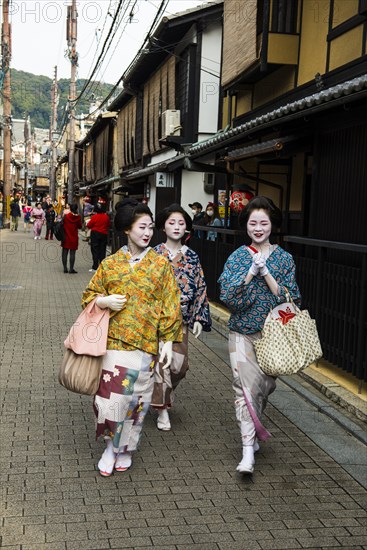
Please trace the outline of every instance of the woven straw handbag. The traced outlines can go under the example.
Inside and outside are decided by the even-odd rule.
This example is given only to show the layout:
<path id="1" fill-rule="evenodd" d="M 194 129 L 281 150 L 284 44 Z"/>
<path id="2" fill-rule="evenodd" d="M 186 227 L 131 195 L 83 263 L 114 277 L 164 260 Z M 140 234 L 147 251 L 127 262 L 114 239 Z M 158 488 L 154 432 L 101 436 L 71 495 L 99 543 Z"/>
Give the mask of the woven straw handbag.
<path id="1" fill-rule="evenodd" d="M 265 322 L 261 339 L 254 342 L 254 345 L 258 363 L 262 371 L 269 376 L 289 375 L 294 374 L 305 368 L 322 357 L 322 351 L 315 321 L 310 316 L 307 310 L 300 310 L 294 303 L 288 292 L 287 293 L 288 303 L 282 304 L 284 311 L 294 311 L 294 312 L 285 317 L 274 318 L 272 309 Z M 278 305 L 276 309 L 280 309 Z"/>

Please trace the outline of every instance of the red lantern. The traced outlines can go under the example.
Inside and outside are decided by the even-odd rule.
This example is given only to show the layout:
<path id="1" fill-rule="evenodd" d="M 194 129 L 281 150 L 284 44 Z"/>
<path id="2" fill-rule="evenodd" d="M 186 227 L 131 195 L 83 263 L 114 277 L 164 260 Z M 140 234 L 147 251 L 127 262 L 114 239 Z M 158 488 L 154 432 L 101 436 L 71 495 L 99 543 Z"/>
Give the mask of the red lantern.
<path id="1" fill-rule="evenodd" d="M 231 194 L 230 199 L 230 203 L 229 205 L 233 213 L 239 214 L 242 209 L 247 205 L 251 198 L 255 197 L 254 196 L 251 192 L 239 191 L 235 191 Z"/>

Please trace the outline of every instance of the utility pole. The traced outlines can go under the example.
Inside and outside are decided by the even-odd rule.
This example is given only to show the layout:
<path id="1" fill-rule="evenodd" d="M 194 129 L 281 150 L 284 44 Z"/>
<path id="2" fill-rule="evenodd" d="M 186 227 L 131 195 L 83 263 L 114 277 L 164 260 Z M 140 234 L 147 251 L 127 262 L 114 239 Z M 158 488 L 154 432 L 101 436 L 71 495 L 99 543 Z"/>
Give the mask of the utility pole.
<path id="1" fill-rule="evenodd" d="M 54 68 L 54 77 L 53 81 L 51 97 L 52 101 L 51 122 L 50 131 L 51 155 L 50 172 L 50 194 L 53 201 L 56 199 L 56 168 L 57 156 L 56 141 L 57 119 L 57 106 L 58 102 L 57 81 L 57 65 Z"/>
<path id="2" fill-rule="evenodd" d="M 9 10 L 10 0 L 3 0 L 3 10 L 2 41 L 1 45 L 2 59 L 3 89 L 3 145 L 4 149 L 3 160 L 3 171 L 2 178 L 4 182 L 3 194 L 4 206 L 3 213 L 4 227 L 10 227 L 10 206 L 11 184 L 11 92 L 10 71 L 11 49 L 11 26 L 9 23 Z"/>
<path id="3" fill-rule="evenodd" d="M 69 57 L 71 64 L 71 75 L 69 97 L 69 105 L 70 129 L 68 147 L 68 203 L 72 204 L 73 200 L 74 184 L 74 173 L 75 151 L 75 112 L 74 101 L 76 97 L 76 74 L 78 63 L 78 55 L 76 51 L 77 33 L 77 21 L 76 0 L 72 0 L 72 5 L 68 6 L 67 23 L 67 41 L 69 48 Z"/>
<path id="4" fill-rule="evenodd" d="M 24 196 L 28 198 L 28 147 L 30 135 L 29 136 L 29 131 L 30 129 L 28 124 L 29 120 L 29 118 L 27 114 L 25 114 L 24 131 L 24 145 L 25 149 L 24 160 Z"/>

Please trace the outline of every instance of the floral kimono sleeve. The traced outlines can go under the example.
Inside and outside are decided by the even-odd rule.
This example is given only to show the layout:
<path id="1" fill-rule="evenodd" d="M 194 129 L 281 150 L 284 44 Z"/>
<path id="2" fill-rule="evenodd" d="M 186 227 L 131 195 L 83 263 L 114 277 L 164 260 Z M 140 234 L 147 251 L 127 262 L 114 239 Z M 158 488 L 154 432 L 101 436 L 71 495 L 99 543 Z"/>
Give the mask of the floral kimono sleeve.
<path id="1" fill-rule="evenodd" d="M 225 265 L 223 272 L 218 280 L 221 288 L 220 293 L 220 300 L 225 303 L 232 313 L 243 311 L 250 307 L 256 301 L 256 287 L 253 279 L 249 284 L 245 285 L 245 279 L 251 265 L 252 260 L 249 256 L 248 260 L 239 249 L 230 256 Z"/>
<path id="2" fill-rule="evenodd" d="M 281 302 L 287 301 L 286 289 L 288 290 L 292 298 L 298 307 L 300 307 L 301 301 L 301 295 L 296 280 L 296 269 L 294 261 L 291 255 L 287 253 L 284 253 L 284 257 L 282 257 L 282 264 L 275 277 L 278 284 L 279 291 L 278 296 L 278 301 Z"/>
<path id="3" fill-rule="evenodd" d="M 158 330 L 158 335 L 160 341 L 167 342 L 169 341 L 182 342 L 182 319 L 180 301 L 180 292 L 171 266 L 167 261 L 164 267 L 162 275 L 163 286 L 162 291 L 161 312 Z"/>
<path id="4" fill-rule="evenodd" d="M 104 296 L 109 295 L 103 284 L 104 274 L 103 266 L 104 265 L 100 264 L 97 270 L 88 284 L 87 288 L 83 291 L 82 300 L 81 304 L 83 309 L 94 299 L 99 296 Z"/>
<path id="5" fill-rule="evenodd" d="M 193 307 L 192 323 L 190 325 L 197 321 L 202 325 L 204 331 L 209 332 L 211 328 L 212 323 L 210 314 L 208 298 L 207 297 L 207 288 L 202 267 L 198 259 L 196 269 L 195 283 L 196 291 L 195 301 Z"/>

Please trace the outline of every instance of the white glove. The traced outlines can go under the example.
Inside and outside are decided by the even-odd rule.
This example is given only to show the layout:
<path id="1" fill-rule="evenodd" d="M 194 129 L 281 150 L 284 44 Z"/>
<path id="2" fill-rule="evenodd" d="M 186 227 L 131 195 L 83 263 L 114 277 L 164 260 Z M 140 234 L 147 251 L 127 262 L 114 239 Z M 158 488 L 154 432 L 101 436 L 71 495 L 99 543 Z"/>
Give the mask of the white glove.
<path id="1" fill-rule="evenodd" d="M 262 277 L 263 275 L 263 277 L 269 274 L 269 271 L 266 265 L 266 262 L 263 267 L 261 267 L 259 272 Z"/>
<path id="2" fill-rule="evenodd" d="M 253 256 L 253 261 L 251 267 L 250 265 L 249 273 L 250 273 L 254 276 L 256 276 L 259 272 L 260 266 L 258 265 L 258 261 L 259 261 L 261 257 L 261 253 L 259 252 Z"/>
<path id="3" fill-rule="evenodd" d="M 194 338 L 198 338 L 201 334 L 203 327 L 201 323 L 197 321 L 195 321 L 193 327 L 193 335 L 196 337 Z"/>
<path id="4" fill-rule="evenodd" d="M 173 349 L 172 351 L 173 342 L 171 341 L 167 341 L 169 342 L 164 343 L 160 354 L 159 361 L 160 363 L 164 363 L 162 366 L 163 369 L 166 369 L 170 367 L 172 361 L 173 353 Z M 166 361 L 165 363 L 163 362 Z"/>
<path id="5" fill-rule="evenodd" d="M 102 297 L 98 297 L 96 301 L 96 305 L 102 309 L 108 308 L 114 311 L 120 311 L 125 305 L 127 300 L 125 295 L 113 294 L 108 296 Z"/>

